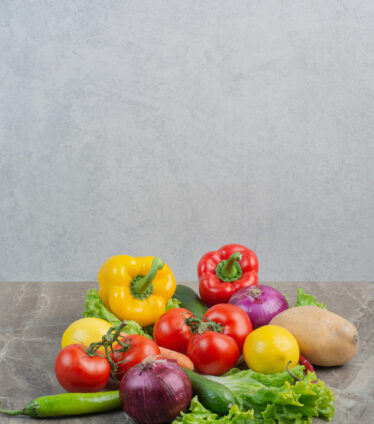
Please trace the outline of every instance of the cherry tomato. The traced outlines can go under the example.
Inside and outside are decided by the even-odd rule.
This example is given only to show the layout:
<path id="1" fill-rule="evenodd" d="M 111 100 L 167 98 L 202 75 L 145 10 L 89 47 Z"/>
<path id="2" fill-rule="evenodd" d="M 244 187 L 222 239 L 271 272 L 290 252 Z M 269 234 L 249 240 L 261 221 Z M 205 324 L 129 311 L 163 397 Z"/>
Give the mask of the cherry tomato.
<path id="1" fill-rule="evenodd" d="M 233 338 L 238 345 L 240 351 L 242 351 L 245 340 L 249 333 L 253 331 L 252 323 L 244 310 L 237 306 L 229 304 L 218 304 L 208 309 L 204 316 L 207 319 L 214 321 L 223 325 L 223 334 L 227 335 Z"/>
<path id="2" fill-rule="evenodd" d="M 186 309 L 182 308 L 174 308 L 164 313 L 156 322 L 154 326 L 153 334 L 155 342 L 160 346 L 183 353 L 187 352 L 188 343 L 192 336 L 190 328 L 185 324 L 184 319 L 192 316 L 192 313 Z"/>
<path id="3" fill-rule="evenodd" d="M 219 333 L 211 331 L 206 331 L 203 333 L 194 335 L 189 342 L 187 353 L 188 355 L 195 365 L 196 369 L 203 374 L 220 375 L 228 371 L 233 367 L 234 367 L 239 357 L 239 351 L 238 346 L 232 337 Z"/>
<path id="4" fill-rule="evenodd" d="M 71 344 L 62 349 L 58 355 L 55 362 L 55 372 L 57 379 L 63 388 L 70 392 L 97 392 L 102 390 L 106 385 L 110 377 L 111 369 L 109 362 L 105 357 L 99 356 L 89 356 L 85 351 L 83 346 L 79 344 Z"/>
<path id="5" fill-rule="evenodd" d="M 130 335 L 126 336 L 130 342 L 130 346 L 128 350 L 124 352 L 120 352 L 121 347 L 118 343 L 114 344 L 113 348 L 113 352 L 111 355 L 112 360 L 117 364 L 118 368 L 114 376 L 116 379 L 121 380 L 124 374 L 133 366 L 139 363 L 149 356 L 155 356 L 160 355 L 160 350 L 156 343 L 144 336 L 140 335 Z"/>

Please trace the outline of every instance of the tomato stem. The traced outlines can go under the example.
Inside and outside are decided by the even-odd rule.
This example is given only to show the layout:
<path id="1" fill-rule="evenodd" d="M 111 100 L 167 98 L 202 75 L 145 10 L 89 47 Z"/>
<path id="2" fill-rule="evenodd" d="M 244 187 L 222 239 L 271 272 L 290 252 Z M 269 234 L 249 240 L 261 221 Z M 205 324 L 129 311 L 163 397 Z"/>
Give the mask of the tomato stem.
<path id="1" fill-rule="evenodd" d="M 190 327 L 192 334 L 202 334 L 206 331 L 213 331 L 219 333 L 223 333 L 223 328 L 222 324 L 209 320 L 203 319 L 199 317 L 194 316 L 190 316 L 190 317 L 184 319 L 185 324 Z"/>
<path id="2" fill-rule="evenodd" d="M 107 332 L 102 338 L 101 342 L 95 342 L 90 344 L 88 348 L 84 348 L 87 355 L 91 356 L 103 356 L 107 358 L 111 367 L 112 375 L 116 373 L 118 368 L 117 364 L 113 361 L 112 356 L 113 352 L 125 352 L 130 349 L 131 345 L 131 339 L 128 337 L 122 337 L 120 334 L 123 328 L 128 324 L 125 320 L 118 325 L 114 327 L 110 327 Z M 118 343 L 121 347 L 118 349 L 113 349 L 113 343 Z M 97 352 L 102 346 L 105 351 L 105 355 L 99 352 Z"/>

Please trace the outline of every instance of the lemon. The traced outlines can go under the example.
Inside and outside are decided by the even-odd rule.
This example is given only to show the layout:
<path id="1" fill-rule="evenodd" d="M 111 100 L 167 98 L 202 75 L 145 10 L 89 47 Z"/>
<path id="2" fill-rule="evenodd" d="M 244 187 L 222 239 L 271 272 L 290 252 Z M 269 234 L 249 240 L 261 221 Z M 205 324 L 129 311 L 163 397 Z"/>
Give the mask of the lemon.
<path id="1" fill-rule="evenodd" d="M 105 335 L 110 327 L 112 327 L 111 323 L 102 319 L 98 318 L 83 318 L 73 322 L 65 331 L 62 337 L 61 343 L 62 349 L 68 345 L 73 344 L 82 344 L 88 347 L 91 343 L 101 341 L 103 335 Z"/>
<path id="2" fill-rule="evenodd" d="M 257 372 L 267 374 L 271 374 L 285 371 L 287 363 L 292 361 L 288 368 L 294 368 L 299 363 L 299 346 L 294 336 L 287 330 L 279 326 L 273 325 L 266 325 L 258 328 L 248 335 L 245 341 L 243 349 L 243 353 L 245 361 L 249 368 Z"/>

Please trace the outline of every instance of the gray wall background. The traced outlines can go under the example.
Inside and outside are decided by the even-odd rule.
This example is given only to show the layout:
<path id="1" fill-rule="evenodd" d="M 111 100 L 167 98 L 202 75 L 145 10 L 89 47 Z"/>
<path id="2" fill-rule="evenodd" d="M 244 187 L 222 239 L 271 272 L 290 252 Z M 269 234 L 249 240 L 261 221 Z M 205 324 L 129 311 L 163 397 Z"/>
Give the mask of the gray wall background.
<path id="1" fill-rule="evenodd" d="M 226 243 L 239 242 L 255 249 L 260 259 L 260 280 L 373 280 L 374 221 L 373 206 L 374 69 L 374 2 L 370 0 L 293 1 L 289 0 L 213 1 L 178 0 L 156 1 L 0 1 L 0 218 L 0 280 L 94 280 L 103 261 L 113 254 L 159 255 L 171 266 L 178 281 L 196 279 L 196 264 L 202 254 Z"/>

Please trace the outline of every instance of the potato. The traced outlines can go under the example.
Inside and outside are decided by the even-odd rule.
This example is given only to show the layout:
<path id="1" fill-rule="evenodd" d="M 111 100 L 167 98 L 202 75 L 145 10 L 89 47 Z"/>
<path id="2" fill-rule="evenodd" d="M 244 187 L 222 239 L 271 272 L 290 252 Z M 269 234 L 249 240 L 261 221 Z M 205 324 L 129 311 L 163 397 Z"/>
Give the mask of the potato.
<path id="1" fill-rule="evenodd" d="M 339 315 L 315 306 L 301 306 L 288 309 L 280 313 L 271 320 L 270 324 L 280 326 L 286 329 L 292 333 L 298 342 L 301 354 L 307 358 L 313 365 L 327 366 L 332 366 L 343 365 L 350 361 L 358 351 L 359 341 L 359 336 L 357 330 L 354 325 Z"/>

